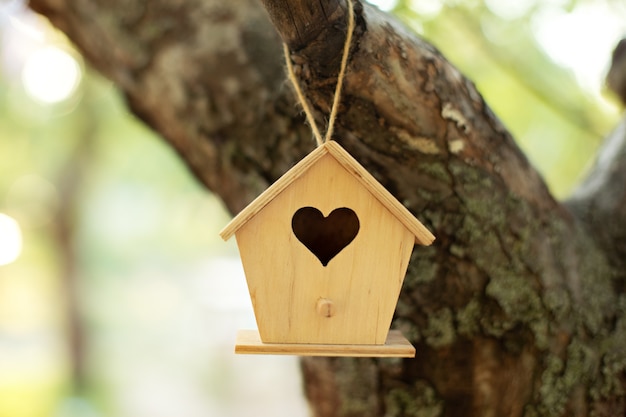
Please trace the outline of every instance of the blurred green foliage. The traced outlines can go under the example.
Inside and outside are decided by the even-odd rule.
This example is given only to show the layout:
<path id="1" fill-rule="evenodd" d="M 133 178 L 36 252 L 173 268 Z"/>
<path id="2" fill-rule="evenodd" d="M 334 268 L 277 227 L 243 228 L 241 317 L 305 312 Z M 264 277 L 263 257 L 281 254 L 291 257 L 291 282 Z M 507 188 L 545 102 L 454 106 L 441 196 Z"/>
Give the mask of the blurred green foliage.
<path id="1" fill-rule="evenodd" d="M 121 393 L 105 382 L 107 372 L 89 376 L 78 385 L 72 379 L 73 368 L 101 369 L 116 362 L 95 341 L 115 335 L 150 333 L 148 324 L 160 327 L 155 321 L 178 303 L 177 281 L 190 264 L 197 268 L 199 260 L 236 253 L 234 246 L 217 240 L 217 233 L 229 218 L 219 201 L 196 182 L 173 150 L 128 113 L 119 94 L 110 83 L 91 73 L 87 73 L 78 92 L 66 101 L 55 104 L 43 104 L 27 95 L 19 81 L 5 74 L 0 81 L 0 211 L 16 219 L 21 226 L 24 244 L 22 254 L 16 262 L 0 267 L 0 417 L 97 416 L 94 406 L 73 396 L 88 393 L 91 399 L 101 398 L 102 409 L 115 414 L 115 397 Z M 75 335 L 87 341 L 80 358 L 68 349 L 69 325 L 67 279 L 74 279 L 78 297 L 70 301 L 78 304 L 83 333 Z"/>

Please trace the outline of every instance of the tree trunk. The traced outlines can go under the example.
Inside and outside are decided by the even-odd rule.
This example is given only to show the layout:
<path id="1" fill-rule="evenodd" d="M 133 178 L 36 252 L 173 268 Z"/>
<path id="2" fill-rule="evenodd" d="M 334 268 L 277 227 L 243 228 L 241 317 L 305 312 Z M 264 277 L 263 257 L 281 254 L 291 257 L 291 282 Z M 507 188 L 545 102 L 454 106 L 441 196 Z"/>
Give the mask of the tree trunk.
<path id="1" fill-rule="evenodd" d="M 393 323 L 415 343 L 418 355 L 412 360 L 338 358 L 307 358 L 302 361 L 306 392 L 316 416 L 617 416 L 626 413 L 626 330 L 625 313 L 626 213 L 625 180 L 626 122 L 609 139 L 595 171 L 567 205 L 556 201 L 511 137 L 470 83 L 431 46 L 376 9 L 357 2 L 355 31 L 334 137 L 438 237 L 433 247 L 415 248 Z M 318 125 L 323 127 L 330 110 L 346 29 L 346 0 L 280 1 L 162 0 L 31 0 L 31 6 L 68 34 L 90 63 L 122 88 L 133 111 L 167 140 L 206 186 L 219 195 L 235 214 L 315 146 L 284 73 L 281 39 L 289 46 L 297 77 L 314 110 Z"/>

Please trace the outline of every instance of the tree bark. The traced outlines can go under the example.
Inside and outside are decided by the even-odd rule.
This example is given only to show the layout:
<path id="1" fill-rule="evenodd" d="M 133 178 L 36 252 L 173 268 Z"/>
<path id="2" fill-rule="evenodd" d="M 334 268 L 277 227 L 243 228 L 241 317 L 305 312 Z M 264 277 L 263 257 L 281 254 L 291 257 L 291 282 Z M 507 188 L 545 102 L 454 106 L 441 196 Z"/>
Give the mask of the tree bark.
<path id="1" fill-rule="evenodd" d="M 626 413 L 626 335 L 624 281 L 626 214 L 623 158 L 626 147 L 626 128 L 618 128 L 602 152 L 598 167 L 568 204 L 558 202 L 471 83 L 435 49 L 376 8 L 356 2 L 357 23 L 334 137 L 438 237 L 433 247 L 415 248 L 393 325 L 408 335 L 418 350 L 414 360 L 311 358 L 302 360 L 305 390 L 316 416 L 614 416 Z M 31 0 L 31 7 L 45 15 L 74 41 L 90 63 L 120 87 L 134 112 L 170 142 L 203 184 L 219 195 L 235 214 L 316 145 L 284 76 L 281 39 L 288 44 L 298 78 L 321 126 L 329 113 L 345 34 L 345 0 L 279 2 L 272 0 L 255 1 L 167 0 Z"/>

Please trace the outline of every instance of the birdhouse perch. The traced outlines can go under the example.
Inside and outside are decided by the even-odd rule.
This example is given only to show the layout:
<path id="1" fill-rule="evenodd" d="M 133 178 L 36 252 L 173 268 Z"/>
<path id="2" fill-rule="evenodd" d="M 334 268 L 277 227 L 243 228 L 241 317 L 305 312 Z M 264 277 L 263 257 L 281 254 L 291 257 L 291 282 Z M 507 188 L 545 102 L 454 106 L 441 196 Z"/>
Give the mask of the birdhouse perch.
<path id="1" fill-rule="evenodd" d="M 416 351 L 400 332 L 389 329 L 414 244 L 430 245 L 435 237 L 364 168 L 336 142 L 328 141 L 316 149 L 286 173 L 233 219 L 219 234 L 225 240 L 236 236 L 259 331 L 239 331 L 236 353 L 262 353 L 333 356 L 394 356 L 413 357 Z"/>

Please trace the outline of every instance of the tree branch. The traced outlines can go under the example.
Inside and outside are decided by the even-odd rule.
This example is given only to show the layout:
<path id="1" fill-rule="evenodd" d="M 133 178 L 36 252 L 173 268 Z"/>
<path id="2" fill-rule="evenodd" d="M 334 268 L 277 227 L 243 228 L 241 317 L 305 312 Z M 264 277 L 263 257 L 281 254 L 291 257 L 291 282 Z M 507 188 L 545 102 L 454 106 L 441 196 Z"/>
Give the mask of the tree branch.
<path id="1" fill-rule="evenodd" d="M 320 37 L 321 32 L 325 31 L 329 26 L 333 26 L 338 19 L 344 16 L 343 8 L 340 8 L 340 0 L 325 0 L 313 2 L 300 0 L 287 2 L 278 0 L 261 0 L 267 11 L 276 29 L 285 43 L 290 47 L 297 50 L 307 46 Z"/>
<path id="2" fill-rule="evenodd" d="M 626 163 L 626 120 L 625 118 L 607 139 L 599 153 L 594 167 L 585 181 L 581 184 L 568 202 L 571 208 L 588 226 L 591 237 L 598 241 L 610 257 L 616 268 L 623 270 L 626 265 Z M 611 223 L 614 227 L 606 227 L 607 222 Z"/>
<path id="3" fill-rule="evenodd" d="M 307 65 L 323 77 L 336 77 L 342 48 L 345 41 L 347 23 L 347 7 L 344 0 L 333 0 L 311 1 L 301 0 L 295 1 L 261 0 L 265 7 L 276 29 L 289 49 L 298 53 Z M 360 2 L 355 5 L 360 11 Z"/>
<path id="4" fill-rule="evenodd" d="M 582 415 L 593 412 L 607 416 L 624 409 L 625 331 L 623 296 L 613 290 L 616 278 L 625 274 L 610 267 L 605 253 L 571 212 L 553 199 L 546 186 L 473 86 L 431 46 L 379 11 L 366 5 L 356 9 L 358 29 L 348 67 L 335 138 L 438 237 L 435 246 L 415 249 L 394 321 L 417 346 L 417 360 L 400 362 L 350 359 L 309 359 L 305 361 L 306 390 L 313 400 L 322 395 L 326 400 L 312 403 L 319 416 L 352 416 L 409 415 L 410 410 L 425 410 L 434 415 Z M 31 0 L 31 4 L 70 36 L 92 64 L 121 86 L 133 110 L 174 146 L 201 181 L 222 197 L 231 211 L 236 213 L 315 145 L 284 79 L 280 41 L 266 14 L 255 1 L 188 0 L 180 3 L 163 0 L 88 2 L 77 0 Z M 267 0 L 266 4 L 278 30 L 290 46 L 297 76 L 320 122 L 329 114 L 345 30 L 344 7 L 311 1 L 290 6 Z"/>
<path id="5" fill-rule="evenodd" d="M 597 241 L 609 256 L 616 269 L 622 272 L 626 267 L 626 162 L 626 117 L 605 141 L 598 155 L 594 166 L 587 178 L 577 189 L 567 204 L 587 226 L 593 239 Z M 616 47 L 613 53 L 611 66 L 607 76 L 607 86 L 626 104 L 626 39 L 622 39 Z M 620 285 L 621 292 L 626 292 L 626 276 L 620 274 L 622 281 Z M 613 227 L 606 227 L 607 222 L 611 223 Z"/>

